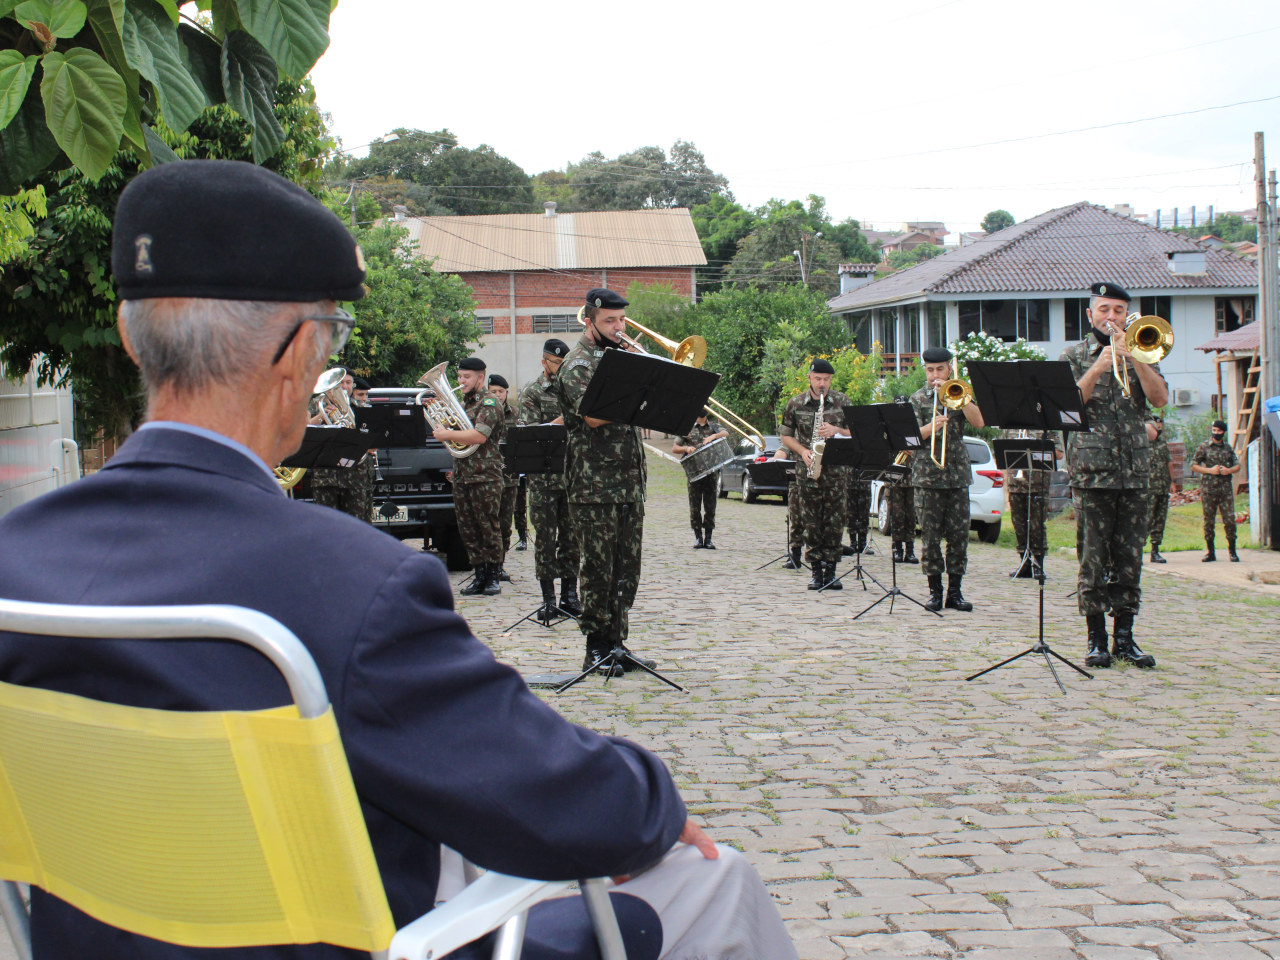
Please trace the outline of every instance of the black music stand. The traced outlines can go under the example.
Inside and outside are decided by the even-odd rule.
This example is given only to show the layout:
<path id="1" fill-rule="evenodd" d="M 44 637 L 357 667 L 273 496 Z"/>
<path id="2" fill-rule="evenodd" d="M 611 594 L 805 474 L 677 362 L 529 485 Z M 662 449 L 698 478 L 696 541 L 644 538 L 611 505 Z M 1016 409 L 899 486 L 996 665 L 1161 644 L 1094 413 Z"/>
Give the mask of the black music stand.
<path id="1" fill-rule="evenodd" d="M 369 449 L 397 447 L 424 447 L 426 437 L 426 422 L 419 405 L 409 402 L 379 402 L 375 405 L 352 407 L 358 429 L 370 438 Z M 389 488 L 386 499 L 376 506 L 377 513 L 388 520 L 396 515 L 398 509 L 391 499 Z M 383 482 L 378 455 L 374 452 L 375 473 L 374 482 L 378 484 Z"/>
<path id="2" fill-rule="evenodd" d="M 282 461 L 281 466 L 291 468 L 341 467 L 348 468 L 356 466 L 371 446 L 368 434 L 353 428 L 329 426 L 316 426 L 308 425 L 305 431 L 301 446 L 297 451 Z"/>
<path id="3" fill-rule="evenodd" d="M 967 367 L 975 398 L 988 425 L 1009 428 L 1068 431 L 1089 429 L 1083 400 L 1068 363 L 1064 361 L 1031 361 L 1011 362 L 971 361 Z M 1050 648 L 1044 639 L 1044 589 L 1046 578 L 1044 569 L 1037 565 L 1032 574 L 1038 585 L 1038 639 L 1030 648 L 966 678 L 971 681 L 1028 655 L 1042 654 L 1061 693 L 1067 693 L 1052 660 L 1056 659 L 1088 679 L 1094 679 L 1091 674 Z M 1028 447 L 1028 441 L 1010 441 L 1024 446 L 1023 468 L 1043 468 L 1043 460 L 1034 457 L 1034 447 Z M 1028 548 L 1031 539 L 1028 525 Z"/>
<path id="4" fill-rule="evenodd" d="M 849 438 L 836 436 L 828 439 L 824 449 L 822 464 L 824 472 L 827 468 L 850 467 L 860 476 L 865 466 L 865 453 L 853 438 Z M 855 564 L 852 569 L 817 588 L 819 593 L 829 589 L 834 584 L 840 583 L 851 573 L 855 574 L 856 578 L 866 590 L 860 552 L 855 552 Z M 846 415 L 848 410 L 853 408 L 845 407 Z M 843 540 L 843 528 L 840 539 Z"/>
<path id="5" fill-rule="evenodd" d="M 1056 449 L 1052 440 L 1027 437 L 994 440 L 994 457 L 999 469 L 1013 473 L 1025 472 L 1031 474 L 1051 472 L 1056 460 Z M 1043 494 L 1029 494 L 1027 498 L 1026 527 L 1028 534 L 1024 553 L 1020 557 L 1019 567 L 1012 576 L 1018 575 L 1025 566 L 1031 569 L 1030 578 L 1034 579 L 1045 574 L 1032 549 L 1031 539 L 1032 500 L 1044 500 Z"/>
<path id="6" fill-rule="evenodd" d="M 769 459 L 764 462 L 747 464 L 745 468 L 753 483 L 759 485 L 777 485 L 791 482 L 796 468 L 796 461 L 788 460 Z M 790 510 L 785 517 L 785 532 L 784 551 L 781 555 L 770 560 L 755 569 L 761 570 L 777 562 L 787 560 L 790 555 Z M 788 493 L 788 498 L 792 495 Z"/>
<path id="7" fill-rule="evenodd" d="M 567 448 L 567 429 L 561 424 L 543 424 L 528 426 L 515 426 L 507 428 L 504 439 L 499 445 L 504 461 L 504 473 L 529 475 L 563 473 Z M 541 605 L 505 629 L 510 631 L 524 622 L 532 620 L 545 627 L 551 628 L 567 619 L 578 619 L 557 604 L 552 612 L 547 611 L 545 605 Z"/>
<path id="8" fill-rule="evenodd" d="M 606 350 L 579 404 L 579 415 L 644 427 L 679 436 L 687 434 L 705 406 L 719 378 L 718 374 L 648 355 L 633 354 L 619 350 Z M 615 588 L 611 616 L 612 647 L 575 677 L 555 688 L 560 694 L 603 666 L 606 685 L 615 668 L 628 664 L 651 675 L 683 693 L 686 689 L 643 663 L 624 648 L 622 637 L 622 619 L 625 587 L 620 568 L 620 551 L 615 551 L 613 577 Z M 631 521 L 631 504 L 620 505 L 621 520 L 618 542 L 625 541 Z"/>

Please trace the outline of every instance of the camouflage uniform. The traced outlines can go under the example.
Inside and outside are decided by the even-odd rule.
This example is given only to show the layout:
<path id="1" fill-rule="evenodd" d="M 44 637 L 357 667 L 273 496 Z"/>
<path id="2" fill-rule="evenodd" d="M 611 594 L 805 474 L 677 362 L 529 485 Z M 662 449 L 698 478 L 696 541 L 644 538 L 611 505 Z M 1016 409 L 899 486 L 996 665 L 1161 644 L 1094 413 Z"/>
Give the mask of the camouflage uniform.
<path id="1" fill-rule="evenodd" d="M 486 563 L 499 565 L 504 557 L 499 525 L 503 485 L 502 459 L 499 446 L 505 431 L 502 404 L 491 392 L 474 391 L 462 397 L 463 406 L 475 429 L 488 438 L 470 456 L 454 460 L 452 485 L 458 529 L 473 567 Z"/>
<path id="2" fill-rule="evenodd" d="M 584 335 L 566 357 L 553 386 L 553 395 L 558 399 L 568 433 L 565 480 L 571 521 L 578 538 L 581 557 L 582 614 L 577 623 L 590 642 L 594 639 L 603 647 L 611 638 L 610 630 L 615 602 L 615 573 L 622 581 L 621 638 L 626 641 L 630 610 L 636 595 L 641 569 L 641 554 L 647 470 L 639 428 L 621 423 L 607 423 L 591 429 L 577 410 L 604 352 Z M 624 505 L 627 513 L 625 539 L 621 538 Z"/>
<path id="3" fill-rule="evenodd" d="M 528 532 L 528 477 L 522 474 L 519 478 L 515 503 L 514 516 L 515 531 L 518 539 L 522 541 L 527 540 Z"/>
<path id="4" fill-rule="evenodd" d="M 363 463 L 350 467 L 317 467 L 309 471 L 313 502 L 336 509 L 364 521 L 369 521 L 372 498 L 372 483 L 369 465 Z M 337 409 L 325 401 L 330 417 L 338 422 Z M 318 401 L 313 399 L 310 409 L 313 414 L 319 410 Z M 354 426 L 354 417 L 339 424 L 345 426 Z"/>
<path id="5" fill-rule="evenodd" d="M 848 491 L 847 516 L 848 531 L 851 542 L 855 546 L 861 541 L 865 542 L 869 528 L 869 519 L 871 500 L 871 482 L 857 479 L 857 472 L 850 469 L 850 479 Z"/>
<path id="6" fill-rule="evenodd" d="M 1152 553 L 1158 553 L 1163 537 L 1168 511 L 1171 480 L 1171 459 L 1162 424 L 1156 423 L 1160 430 L 1155 441 L 1150 441 L 1150 456 L 1148 498 L 1149 507 L 1148 530 Z"/>
<path id="7" fill-rule="evenodd" d="M 1030 539 L 1030 553 L 1041 558 L 1047 553 L 1046 530 L 1047 508 L 1050 489 L 1051 470 L 1023 469 L 1017 470 L 1004 470 L 1005 487 L 1008 492 L 1011 518 L 1014 526 L 1018 554 L 1025 557 Z M 1025 437 L 1036 440 L 1056 439 L 1056 432 L 1044 431 L 1025 431 L 1018 429 L 1007 429 L 1001 432 L 1000 440 L 1016 440 Z M 1030 517 L 1030 529 L 1028 532 L 1028 513 Z"/>
<path id="8" fill-rule="evenodd" d="M 901 543 L 908 553 L 914 554 L 913 546 L 917 525 L 916 492 L 911 480 L 913 460 L 917 454 L 910 454 L 905 463 L 908 471 L 904 480 L 888 487 L 889 509 L 889 533 L 895 547 Z M 899 397 L 900 402 L 906 402 L 907 398 Z"/>
<path id="9" fill-rule="evenodd" d="M 1234 506 L 1234 475 L 1201 475 L 1200 486 L 1203 517 L 1203 531 L 1207 546 L 1215 542 L 1217 514 L 1221 513 L 1225 533 L 1229 543 L 1234 544 L 1237 534 Z M 1234 449 L 1224 441 L 1219 443 L 1208 441 L 1199 445 L 1192 458 L 1192 463 L 1205 467 L 1219 466 L 1230 467 L 1237 465 L 1238 459 Z"/>
<path id="10" fill-rule="evenodd" d="M 688 494 L 691 527 L 700 538 L 704 530 L 709 536 L 715 527 L 715 517 L 719 487 L 719 471 L 717 470 L 699 480 L 688 482 Z M 709 418 L 705 426 L 695 422 L 688 434 L 678 438 L 675 445 L 700 448 L 708 437 L 722 432 L 726 429 L 716 420 Z"/>
<path id="11" fill-rule="evenodd" d="M 1080 564 L 1077 599 L 1079 612 L 1086 617 L 1111 611 L 1114 615 L 1136 615 L 1141 596 L 1142 553 L 1147 531 L 1148 510 L 1149 446 L 1144 424 L 1146 398 L 1132 363 L 1128 361 L 1132 397 L 1125 399 L 1115 377 L 1108 373 L 1099 378 L 1085 407 L 1091 430 L 1069 432 L 1067 462 L 1078 525 Z M 1070 363 L 1073 379 L 1080 380 L 1096 360 L 1103 346 L 1093 335 L 1065 350 L 1060 358 Z M 1151 369 L 1159 375 L 1159 366 L 1152 364 Z"/>
<path id="12" fill-rule="evenodd" d="M 535 573 L 539 582 L 559 578 L 576 582 L 579 571 L 579 546 L 571 526 L 564 473 L 534 473 L 528 476 L 531 517 L 535 535 Z M 560 404 L 553 391 L 552 381 L 544 374 L 521 390 L 518 422 L 522 425 L 546 424 L 562 416 Z"/>
<path id="13" fill-rule="evenodd" d="M 946 466 L 940 469 L 926 452 L 921 451 L 912 456 L 912 486 L 916 489 L 922 540 L 921 568 L 925 576 L 940 576 L 944 571 L 941 541 L 946 540 L 945 572 L 952 577 L 963 577 L 967 568 L 967 550 L 970 521 L 968 489 L 971 479 L 970 461 L 963 440 L 963 425 L 967 423 L 962 410 L 947 410 L 939 405 L 939 411 L 947 413 L 946 444 Z M 909 400 L 919 424 L 926 425 L 933 419 L 934 391 L 922 386 Z M 942 440 L 939 436 L 937 443 L 940 456 Z"/>
<path id="14" fill-rule="evenodd" d="M 844 528 L 851 468 L 824 466 L 817 480 L 811 479 L 802 459 L 796 462 L 796 489 L 800 495 L 803 538 L 808 547 L 805 558 L 811 566 L 815 563 L 837 564 L 842 555 L 841 544 Z M 819 401 L 807 389 L 787 404 L 782 416 L 780 435 L 793 437 L 805 448 L 811 448 Z M 845 427 L 843 407 L 850 403 L 846 395 L 830 390 L 825 397 L 824 421 L 840 427 Z"/>
<path id="15" fill-rule="evenodd" d="M 504 558 L 510 548 L 512 524 L 514 518 L 520 474 L 507 474 L 504 470 L 501 504 L 499 514 L 499 523 Z M 502 403 L 504 428 L 517 425 L 517 412 L 507 403 Z"/>

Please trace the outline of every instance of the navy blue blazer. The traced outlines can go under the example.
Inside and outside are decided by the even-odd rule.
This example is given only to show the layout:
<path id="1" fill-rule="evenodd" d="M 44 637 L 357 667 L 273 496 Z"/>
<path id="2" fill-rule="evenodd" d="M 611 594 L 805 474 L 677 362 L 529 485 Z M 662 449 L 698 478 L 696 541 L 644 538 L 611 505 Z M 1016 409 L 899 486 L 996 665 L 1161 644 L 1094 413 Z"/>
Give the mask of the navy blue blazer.
<path id="1" fill-rule="evenodd" d="M 532 694 L 514 670 L 498 662 L 455 610 L 448 580 L 440 561 L 406 547 L 384 533 L 330 508 L 291 501 L 259 466 L 229 447 L 182 431 L 156 427 L 134 434 L 101 472 L 31 502 L 0 520 L 0 596 L 21 600 L 103 605 L 236 604 L 265 612 L 295 632 L 314 656 L 331 699 L 394 917 L 399 926 L 432 907 L 437 883 L 439 843 L 484 867 L 536 879 L 567 879 L 632 872 L 656 861 L 674 844 L 686 819 L 685 807 L 663 762 L 637 745 L 574 726 Z M 216 641 L 91 641 L 25 637 L 0 634 L 0 679 L 124 704 L 173 710 L 258 709 L 289 702 L 288 690 L 266 658 L 244 646 Z M 38 891 L 32 910 L 37 959 L 226 957 L 226 951 L 193 951 L 119 933 Z M 586 912 L 577 897 L 532 923 L 526 957 L 582 956 L 579 940 L 557 953 L 545 944 L 581 924 Z M 335 958 L 352 955 L 346 950 L 317 946 L 240 951 L 243 957 Z M 635 898 L 618 897 L 624 926 L 652 937 L 656 917 Z"/>

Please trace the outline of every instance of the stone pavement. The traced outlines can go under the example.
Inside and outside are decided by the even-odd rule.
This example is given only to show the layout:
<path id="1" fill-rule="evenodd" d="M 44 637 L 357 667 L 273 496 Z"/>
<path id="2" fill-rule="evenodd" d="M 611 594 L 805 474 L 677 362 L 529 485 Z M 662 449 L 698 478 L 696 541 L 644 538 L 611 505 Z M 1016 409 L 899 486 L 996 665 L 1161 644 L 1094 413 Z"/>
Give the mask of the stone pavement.
<path id="1" fill-rule="evenodd" d="M 690 690 L 684 695 L 636 674 L 606 684 L 596 677 L 548 701 L 576 722 L 642 742 L 667 759 L 695 815 L 715 838 L 744 850 L 768 883 L 804 959 L 893 957 L 1176 960 L 1280 957 L 1280 616 L 1280 600 L 1256 592 L 1175 575 L 1148 576 L 1137 639 L 1160 663 L 1153 672 L 1113 667 L 1088 680 L 1059 666 L 1068 694 L 1061 695 L 1042 659 L 1026 658 L 969 684 L 963 677 L 1029 647 L 1036 634 L 1036 584 L 1010 580 L 1012 551 L 971 541 L 966 593 L 976 610 L 937 619 L 907 601 L 852 619 L 874 596 L 848 578 L 841 594 L 806 592 L 807 574 L 757 566 L 782 552 L 784 509 L 776 502 L 721 501 L 715 551 L 692 551 L 682 477 L 676 468 L 652 456 L 644 568 L 629 644 Z M 516 579 L 498 598 L 460 598 L 459 604 L 478 635 L 525 673 L 572 670 L 581 662 L 582 642 L 573 626 L 504 628 L 539 603 L 531 551 L 510 554 L 507 568 Z M 1045 592 L 1045 639 L 1060 653 L 1081 664 L 1085 642 L 1073 599 L 1075 563 L 1054 555 Z M 919 567 L 902 567 L 899 584 L 920 599 L 927 595 Z M 888 580 L 887 544 L 877 537 L 882 554 L 869 560 L 871 571 Z"/>

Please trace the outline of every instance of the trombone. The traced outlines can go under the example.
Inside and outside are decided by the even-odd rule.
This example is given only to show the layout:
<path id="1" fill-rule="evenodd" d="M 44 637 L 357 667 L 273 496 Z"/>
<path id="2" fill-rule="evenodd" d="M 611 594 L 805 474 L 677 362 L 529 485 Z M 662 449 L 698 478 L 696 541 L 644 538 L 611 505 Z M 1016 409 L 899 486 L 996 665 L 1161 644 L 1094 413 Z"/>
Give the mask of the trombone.
<path id="1" fill-rule="evenodd" d="M 641 334 L 649 337 L 662 346 L 671 355 L 669 359 L 679 364 L 701 368 L 706 360 L 707 346 L 705 339 L 698 335 L 691 335 L 678 342 L 663 336 L 628 317 L 624 321 Z M 708 415 L 722 419 L 725 425 L 763 450 L 765 446 L 762 434 L 749 423 L 714 398 L 709 398 L 704 408 Z M 652 355 L 635 340 L 624 334 L 619 338 L 634 350 L 647 355 Z M 582 326 L 586 326 L 585 305 L 578 310 L 577 319 Z"/>
<path id="2" fill-rule="evenodd" d="M 935 386 L 932 417 L 937 418 L 939 401 L 948 410 L 957 411 L 973 401 L 973 391 L 971 385 L 955 377 Z M 947 436 L 948 432 L 945 428 L 943 433 L 940 458 L 936 453 L 937 430 L 933 429 L 930 438 L 930 458 L 940 469 L 946 466 Z"/>
<path id="3" fill-rule="evenodd" d="M 1123 337 L 1124 344 L 1134 361 L 1149 364 L 1159 362 L 1170 353 L 1174 342 L 1174 336 L 1169 322 L 1155 315 L 1144 316 L 1134 313 L 1127 317 Z M 1127 365 L 1122 365 L 1113 350 L 1112 356 L 1113 374 L 1125 398 L 1132 397 Z M 1112 338 L 1121 335 L 1114 324 L 1110 324 Z"/>

